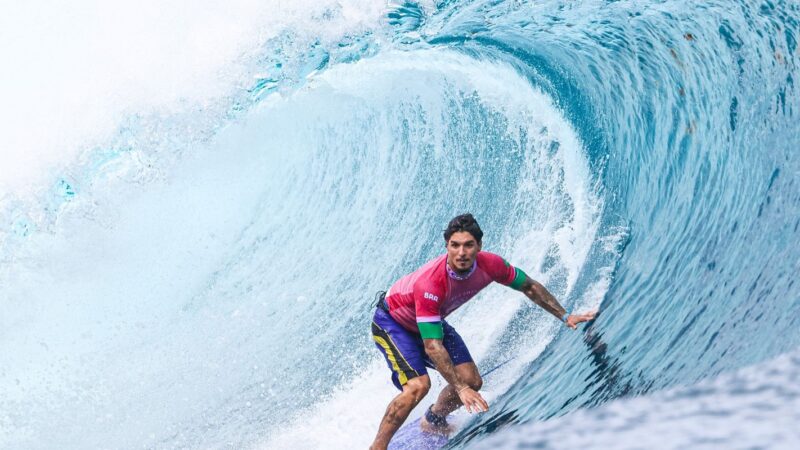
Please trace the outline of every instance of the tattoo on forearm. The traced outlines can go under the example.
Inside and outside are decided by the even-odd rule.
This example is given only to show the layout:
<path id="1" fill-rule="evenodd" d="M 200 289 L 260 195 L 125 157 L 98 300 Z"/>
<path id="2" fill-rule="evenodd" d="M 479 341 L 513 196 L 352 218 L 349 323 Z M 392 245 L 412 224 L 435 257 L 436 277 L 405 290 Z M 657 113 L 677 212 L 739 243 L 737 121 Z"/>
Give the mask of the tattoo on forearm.
<path id="1" fill-rule="evenodd" d="M 533 302 L 560 319 L 566 312 L 566 311 L 549 291 L 544 286 L 528 277 L 523 284 L 523 291 Z"/>
<path id="2" fill-rule="evenodd" d="M 435 365 L 437 370 L 449 384 L 455 385 L 459 385 L 459 380 L 451 359 L 447 351 L 441 343 L 430 349 L 426 346 L 426 352 Z"/>

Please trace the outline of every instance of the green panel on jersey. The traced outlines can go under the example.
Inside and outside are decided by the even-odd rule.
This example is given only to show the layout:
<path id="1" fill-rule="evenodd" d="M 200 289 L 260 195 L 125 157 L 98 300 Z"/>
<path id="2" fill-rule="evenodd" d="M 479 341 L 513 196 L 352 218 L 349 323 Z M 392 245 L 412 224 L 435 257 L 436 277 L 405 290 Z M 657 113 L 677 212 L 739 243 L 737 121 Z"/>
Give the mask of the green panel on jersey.
<path id="1" fill-rule="evenodd" d="M 443 339 L 443 328 L 441 322 L 418 322 L 418 327 L 420 331 L 421 337 L 424 339 Z"/>
<path id="2" fill-rule="evenodd" d="M 516 275 L 514 279 L 509 286 L 513 289 L 517 290 L 521 290 L 524 283 L 528 276 L 519 268 L 515 268 Z"/>

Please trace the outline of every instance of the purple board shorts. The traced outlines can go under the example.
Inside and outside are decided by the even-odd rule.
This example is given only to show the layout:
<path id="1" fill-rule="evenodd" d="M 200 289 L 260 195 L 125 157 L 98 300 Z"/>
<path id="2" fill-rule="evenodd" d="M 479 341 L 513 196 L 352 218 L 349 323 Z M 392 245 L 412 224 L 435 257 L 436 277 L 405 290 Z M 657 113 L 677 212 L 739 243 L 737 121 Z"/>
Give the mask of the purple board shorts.
<path id="1" fill-rule="evenodd" d="M 377 308 L 373 318 L 372 327 L 372 334 L 376 345 L 383 355 L 392 374 L 391 379 L 395 386 L 401 390 L 403 385 L 410 379 L 427 374 L 426 366 L 435 369 L 433 363 L 428 357 L 424 350 L 424 344 L 420 335 L 409 332 L 393 319 L 390 314 L 383 309 Z M 443 339 L 443 345 L 449 354 L 454 366 L 473 361 L 469 352 L 461 337 L 452 326 L 442 320 L 444 334 Z"/>

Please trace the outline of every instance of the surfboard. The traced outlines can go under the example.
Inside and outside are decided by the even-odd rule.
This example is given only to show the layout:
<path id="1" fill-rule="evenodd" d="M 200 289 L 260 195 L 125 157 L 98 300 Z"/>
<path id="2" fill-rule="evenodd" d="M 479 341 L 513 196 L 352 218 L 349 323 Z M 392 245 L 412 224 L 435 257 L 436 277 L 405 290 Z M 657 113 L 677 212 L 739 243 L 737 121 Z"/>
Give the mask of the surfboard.
<path id="1" fill-rule="evenodd" d="M 437 450 L 446 445 L 449 440 L 447 436 L 425 432 L 420 427 L 421 418 L 419 418 L 401 427 L 393 437 L 388 447 L 389 450 Z"/>

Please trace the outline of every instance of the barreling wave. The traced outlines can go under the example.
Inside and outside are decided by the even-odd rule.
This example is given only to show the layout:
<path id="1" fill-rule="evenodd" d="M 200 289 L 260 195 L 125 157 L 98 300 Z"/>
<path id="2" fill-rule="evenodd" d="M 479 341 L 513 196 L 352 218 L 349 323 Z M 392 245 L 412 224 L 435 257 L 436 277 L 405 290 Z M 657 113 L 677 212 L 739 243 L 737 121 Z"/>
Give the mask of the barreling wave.
<path id="1" fill-rule="evenodd" d="M 442 251 L 439 234 L 447 219 L 466 210 L 476 215 L 486 233 L 484 247 L 506 257 L 543 282 L 570 309 L 601 307 L 600 319 L 585 331 L 571 332 L 509 290 L 491 288 L 452 317 L 482 370 L 494 369 L 485 386 L 493 409 L 465 424 L 450 446 L 464 446 L 512 424 L 552 418 L 613 399 L 692 382 L 797 348 L 796 288 L 798 212 L 796 107 L 798 7 L 785 2 L 598 2 L 444 1 L 381 6 L 381 18 L 371 23 L 336 5 L 272 32 L 245 59 L 249 78 L 206 109 L 125 119 L 117 135 L 54 177 L 55 187 L 35 196 L 13 194 L 3 202 L 0 340 L 0 446 L 17 447 L 247 447 L 349 448 L 368 445 L 392 390 L 382 361 L 367 339 L 372 294 Z"/>

